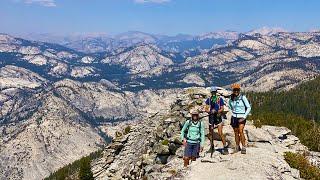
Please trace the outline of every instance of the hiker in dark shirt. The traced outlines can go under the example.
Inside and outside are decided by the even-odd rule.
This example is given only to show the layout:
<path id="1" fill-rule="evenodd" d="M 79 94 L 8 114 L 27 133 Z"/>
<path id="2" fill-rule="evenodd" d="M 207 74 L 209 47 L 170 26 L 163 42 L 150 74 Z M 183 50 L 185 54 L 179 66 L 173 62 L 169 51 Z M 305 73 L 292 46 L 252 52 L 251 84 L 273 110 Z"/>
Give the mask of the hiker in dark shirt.
<path id="1" fill-rule="evenodd" d="M 221 138 L 223 146 L 223 148 L 222 153 L 225 155 L 229 153 L 226 144 L 225 138 L 223 134 L 223 129 L 222 114 L 224 105 L 224 101 L 223 100 L 217 93 L 218 88 L 216 87 L 210 87 L 211 97 L 208 98 L 205 103 L 207 104 L 206 112 L 209 113 L 209 138 L 213 138 L 213 137 L 214 127 L 217 126 L 218 128 L 218 133 Z M 211 150 L 212 151 L 214 151 L 214 147 L 212 145 Z M 211 140 L 213 143 L 213 139 Z"/>

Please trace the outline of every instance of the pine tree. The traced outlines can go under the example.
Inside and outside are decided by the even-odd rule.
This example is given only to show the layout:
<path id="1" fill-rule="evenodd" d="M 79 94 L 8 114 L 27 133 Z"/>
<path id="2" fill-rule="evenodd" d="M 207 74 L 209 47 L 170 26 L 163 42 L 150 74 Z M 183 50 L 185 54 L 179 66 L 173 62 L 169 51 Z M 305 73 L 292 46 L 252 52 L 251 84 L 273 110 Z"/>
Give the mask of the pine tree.
<path id="1" fill-rule="evenodd" d="M 91 162 L 89 158 L 85 157 L 87 158 L 83 158 L 80 160 L 80 164 L 79 179 L 82 180 L 94 180 L 92 171 L 91 170 L 90 162 Z"/>

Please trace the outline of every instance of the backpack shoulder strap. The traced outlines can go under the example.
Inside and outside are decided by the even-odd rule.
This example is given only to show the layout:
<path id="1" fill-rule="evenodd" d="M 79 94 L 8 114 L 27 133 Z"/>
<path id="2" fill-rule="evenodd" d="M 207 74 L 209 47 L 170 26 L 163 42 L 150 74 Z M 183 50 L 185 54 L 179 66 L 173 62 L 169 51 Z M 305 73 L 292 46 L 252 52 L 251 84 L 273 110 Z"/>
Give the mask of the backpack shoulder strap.
<path id="1" fill-rule="evenodd" d="M 223 98 L 222 100 L 221 96 L 219 96 L 219 100 L 218 101 L 220 106 L 222 106 L 222 102 Z"/>
<path id="2" fill-rule="evenodd" d="M 188 123 L 187 126 L 186 130 L 188 131 L 190 127 L 192 122 L 190 121 L 192 120 L 187 120 L 186 123 Z"/>
<path id="3" fill-rule="evenodd" d="M 247 108 L 248 108 L 246 105 L 246 104 L 243 99 L 244 95 L 240 95 L 242 96 L 240 98 L 246 109 Z"/>

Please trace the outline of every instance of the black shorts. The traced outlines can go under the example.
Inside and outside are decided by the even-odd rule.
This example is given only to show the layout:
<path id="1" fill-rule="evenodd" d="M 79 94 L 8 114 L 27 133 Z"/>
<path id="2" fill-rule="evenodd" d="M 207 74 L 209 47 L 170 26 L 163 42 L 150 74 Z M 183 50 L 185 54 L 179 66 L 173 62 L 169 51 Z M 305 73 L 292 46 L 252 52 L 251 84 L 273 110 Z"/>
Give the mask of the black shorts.
<path id="1" fill-rule="evenodd" d="M 230 125 L 234 128 L 239 128 L 240 123 L 241 124 L 245 124 L 244 125 L 246 124 L 246 119 L 242 120 L 244 121 L 239 122 L 240 119 L 244 119 L 242 118 L 237 118 L 232 116 L 231 118 L 231 122 Z"/>
<path id="2" fill-rule="evenodd" d="M 212 113 L 214 114 L 209 114 L 209 124 L 213 125 L 211 124 L 217 125 L 221 123 L 222 122 L 222 118 L 220 115 L 219 117 L 217 113 Z"/>

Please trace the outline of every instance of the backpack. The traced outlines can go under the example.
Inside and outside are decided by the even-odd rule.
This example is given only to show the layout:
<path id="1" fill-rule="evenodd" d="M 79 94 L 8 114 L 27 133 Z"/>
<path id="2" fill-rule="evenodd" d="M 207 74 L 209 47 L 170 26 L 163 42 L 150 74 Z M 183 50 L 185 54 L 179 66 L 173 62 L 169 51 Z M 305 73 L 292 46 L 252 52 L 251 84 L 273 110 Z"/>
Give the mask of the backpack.
<path id="1" fill-rule="evenodd" d="M 184 132 L 184 138 L 188 140 L 188 137 L 187 137 L 189 129 L 192 123 L 191 120 L 188 120 L 184 123 L 188 123 L 187 127 Z M 200 142 L 201 136 L 201 129 L 202 123 L 203 122 L 199 121 L 200 125 L 198 126 L 199 130 L 200 137 L 199 140 Z"/>

